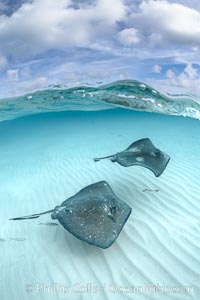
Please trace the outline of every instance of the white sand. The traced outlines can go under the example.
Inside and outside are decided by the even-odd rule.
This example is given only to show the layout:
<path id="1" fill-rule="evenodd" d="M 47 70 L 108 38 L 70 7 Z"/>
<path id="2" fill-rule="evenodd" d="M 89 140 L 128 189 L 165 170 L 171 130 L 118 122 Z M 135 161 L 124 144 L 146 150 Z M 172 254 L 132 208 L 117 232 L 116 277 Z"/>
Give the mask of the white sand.
<path id="1" fill-rule="evenodd" d="M 197 120 L 121 111 L 92 113 L 63 113 L 55 115 L 44 115 L 5 122 L 0 124 L 1 143 L 0 148 L 0 237 L 6 241 L 0 241 L 0 300 L 45 299 L 159 299 L 200 299 L 200 145 L 200 124 Z M 52 221 L 49 214 L 38 219 L 26 221 L 8 221 L 10 217 L 21 216 L 51 209 L 86 186 L 100 180 L 107 180 L 116 194 L 133 208 L 132 213 L 116 242 L 109 248 L 105 250 L 89 245 L 77 239 L 60 226 L 37 225 L 41 222 Z M 171 156 L 171 161 L 162 176 L 157 178 L 149 170 L 139 167 L 124 168 L 109 161 L 93 162 L 92 158 L 111 154 L 124 149 L 132 142 L 143 137 L 150 137 L 154 144 Z M 146 285 L 193 286 L 193 293 L 152 293 L 147 291 L 147 294 L 127 292 L 131 286 L 143 286 Z M 87 292 L 72 292 L 72 287 L 77 290 L 87 285 Z M 126 292 L 119 295 L 114 288 L 114 283 Z M 62 289 L 63 285 L 71 287 L 65 295 Z M 159 190 L 142 192 L 146 189 Z M 106 288 L 94 293 L 103 286 Z"/>

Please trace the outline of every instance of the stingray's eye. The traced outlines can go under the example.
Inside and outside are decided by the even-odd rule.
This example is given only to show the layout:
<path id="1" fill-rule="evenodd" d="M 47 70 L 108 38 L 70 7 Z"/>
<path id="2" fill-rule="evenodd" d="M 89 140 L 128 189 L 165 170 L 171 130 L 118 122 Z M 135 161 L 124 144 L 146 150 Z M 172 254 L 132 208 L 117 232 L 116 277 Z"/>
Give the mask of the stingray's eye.
<path id="1" fill-rule="evenodd" d="M 159 150 L 157 150 L 154 152 L 156 157 L 160 157 L 161 155 L 161 151 Z"/>
<path id="2" fill-rule="evenodd" d="M 72 213 L 72 208 L 70 207 L 66 207 L 65 206 L 64 211 L 68 213 Z"/>
<path id="3" fill-rule="evenodd" d="M 116 155 L 114 155 L 111 159 L 112 162 L 116 162 L 117 160 Z"/>
<path id="4" fill-rule="evenodd" d="M 115 214 L 117 210 L 117 207 L 115 206 L 111 206 L 110 209 L 111 214 Z"/>

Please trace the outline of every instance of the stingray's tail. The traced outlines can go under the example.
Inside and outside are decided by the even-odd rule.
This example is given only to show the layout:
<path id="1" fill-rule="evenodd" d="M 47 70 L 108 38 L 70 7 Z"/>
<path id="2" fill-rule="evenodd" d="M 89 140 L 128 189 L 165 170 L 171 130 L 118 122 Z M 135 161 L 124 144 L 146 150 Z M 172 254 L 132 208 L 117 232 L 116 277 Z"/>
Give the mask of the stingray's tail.
<path id="1" fill-rule="evenodd" d="M 54 209 L 40 213 L 27 216 L 12 218 L 8 220 L 21 220 L 32 219 L 39 218 L 41 215 L 50 213 L 54 211 Z"/>
<path id="2" fill-rule="evenodd" d="M 94 158 L 94 161 L 97 162 L 103 159 L 111 159 L 111 161 L 114 157 L 114 155 L 112 155 L 108 156 L 99 158 Z"/>

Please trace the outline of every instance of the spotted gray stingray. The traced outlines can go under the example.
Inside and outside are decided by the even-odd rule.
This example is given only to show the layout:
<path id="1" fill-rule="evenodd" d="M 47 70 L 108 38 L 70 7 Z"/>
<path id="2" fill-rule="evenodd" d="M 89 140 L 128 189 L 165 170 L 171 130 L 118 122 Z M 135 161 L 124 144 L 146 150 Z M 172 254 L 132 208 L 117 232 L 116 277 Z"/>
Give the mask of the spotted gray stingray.
<path id="1" fill-rule="evenodd" d="M 112 155 L 100 158 L 94 158 L 95 163 L 96 162 L 102 159 L 109 159 L 113 162 L 116 162 L 125 167 L 136 165 L 142 166 L 149 169 L 154 173 L 156 177 L 159 177 L 165 169 L 170 159 L 170 157 L 165 153 L 161 151 L 153 145 L 153 144 L 149 138 L 144 138 L 134 142 L 126 149 L 125 150 Z"/>
<path id="2" fill-rule="evenodd" d="M 51 218 L 55 220 L 56 218 L 64 228 L 79 239 L 101 248 L 109 248 L 117 238 L 128 218 L 132 209 L 123 201 L 116 196 L 109 185 L 106 181 L 101 181 L 90 185 L 79 191 L 78 193 L 64 201 L 60 206 L 57 206 L 53 209 L 45 212 L 22 217 L 13 218 L 9 220 L 21 220 L 37 218 L 46 213 L 51 213 Z"/>

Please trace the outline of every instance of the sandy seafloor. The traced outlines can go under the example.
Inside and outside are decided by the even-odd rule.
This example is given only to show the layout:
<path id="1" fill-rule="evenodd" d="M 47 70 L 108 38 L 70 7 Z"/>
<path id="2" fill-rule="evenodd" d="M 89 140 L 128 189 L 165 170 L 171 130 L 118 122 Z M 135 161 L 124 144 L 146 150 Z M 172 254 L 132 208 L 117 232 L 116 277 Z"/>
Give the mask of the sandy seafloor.
<path id="1" fill-rule="evenodd" d="M 92 112 L 72 112 L 41 114 L 17 119 L 0 123 L 0 238 L 5 240 L 0 240 L 0 300 L 55 299 L 162 299 L 200 299 L 200 121 L 193 119 L 138 112 L 116 109 L 116 110 Z M 109 248 L 105 250 L 92 246 L 79 240 L 59 226 L 38 225 L 40 223 L 52 221 L 49 214 L 38 219 L 14 222 L 8 218 L 45 211 L 54 207 L 86 186 L 101 180 L 106 180 L 112 187 L 115 193 L 132 207 L 132 213 L 116 242 Z M 142 167 L 134 167 L 124 168 L 107 160 L 97 163 L 93 163 L 93 157 L 108 155 L 124 149 L 135 140 L 148 136 L 156 146 L 171 156 L 171 160 L 161 177 L 156 178 L 152 172 Z M 192 287 L 189 293 L 154 293 L 149 291 L 132 293 L 129 287 L 156 285 L 173 287 L 188 286 Z M 64 294 L 61 286 L 69 286 L 68 291 Z M 143 191 L 144 189 L 159 190 L 159 191 Z M 125 291 L 121 295 L 118 290 Z"/>

